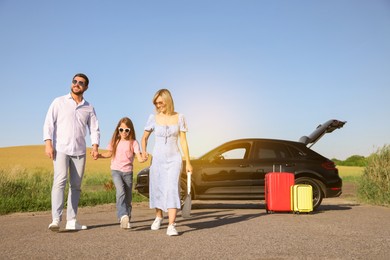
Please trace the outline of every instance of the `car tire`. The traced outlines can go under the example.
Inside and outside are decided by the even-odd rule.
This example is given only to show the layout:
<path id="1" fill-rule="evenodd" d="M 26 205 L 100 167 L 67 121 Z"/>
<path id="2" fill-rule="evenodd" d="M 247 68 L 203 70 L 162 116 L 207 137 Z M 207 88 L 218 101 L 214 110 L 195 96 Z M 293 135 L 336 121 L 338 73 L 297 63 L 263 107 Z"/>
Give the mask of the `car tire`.
<path id="1" fill-rule="evenodd" d="M 313 192 L 313 210 L 316 210 L 320 205 L 323 199 L 324 195 L 320 185 L 317 180 L 311 178 L 305 177 L 300 177 L 295 180 L 295 184 L 307 184 L 312 186 Z"/>

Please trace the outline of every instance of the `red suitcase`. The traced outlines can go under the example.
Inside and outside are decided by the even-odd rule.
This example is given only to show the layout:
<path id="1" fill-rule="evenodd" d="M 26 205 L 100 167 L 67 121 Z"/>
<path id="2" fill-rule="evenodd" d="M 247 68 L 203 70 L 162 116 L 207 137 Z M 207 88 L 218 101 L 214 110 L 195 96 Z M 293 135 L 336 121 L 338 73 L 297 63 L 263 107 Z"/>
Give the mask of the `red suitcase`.
<path id="1" fill-rule="evenodd" d="M 294 174 L 286 172 L 275 172 L 275 168 L 274 171 L 270 172 L 265 175 L 265 203 L 267 213 L 280 212 L 288 212 L 292 211 L 291 206 L 291 188 L 294 184 Z"/>

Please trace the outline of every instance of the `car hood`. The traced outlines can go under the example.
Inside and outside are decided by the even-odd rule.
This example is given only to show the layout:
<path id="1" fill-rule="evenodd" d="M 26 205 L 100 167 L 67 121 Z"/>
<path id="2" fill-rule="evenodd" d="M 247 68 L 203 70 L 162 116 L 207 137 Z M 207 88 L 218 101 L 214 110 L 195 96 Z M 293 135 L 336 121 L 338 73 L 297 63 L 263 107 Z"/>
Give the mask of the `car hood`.
<path id="1" fill-rule="evenodd" d="M 343 121 L 332 119 L 331 119 L 322 124 L 321 124 L 316 128 L 314 132 L 313 132 L 308 136 L 302 136 L 299 140 L 299 142 L 301 142 L 310 147 L 314 145 L 321 137 L 327 133 L 330 133 L 339 128 L 343 127 L 346 122 L 347 121 Z"/>

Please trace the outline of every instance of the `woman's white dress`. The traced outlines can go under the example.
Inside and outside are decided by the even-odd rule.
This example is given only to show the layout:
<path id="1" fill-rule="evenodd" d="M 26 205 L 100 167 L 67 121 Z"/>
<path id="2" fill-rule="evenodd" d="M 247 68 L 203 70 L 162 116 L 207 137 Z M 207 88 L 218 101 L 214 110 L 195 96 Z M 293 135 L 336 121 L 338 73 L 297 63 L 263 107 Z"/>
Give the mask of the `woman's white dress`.
<path id="1" fill-rule="evenodd" d="M 175 208 L 180 209 L 179 184 L 179 179 L 182 166 L 182 156 L 178 144 L 179 133 L 188 131 L 184 116 L 179 114 L 178 123 L 173 125 L 159 125 L 156 121 L 155 115 L 150 115 L 144 129 L 147 131 L 154 131 L 155 137 L 155 142 L 152 154 L 152 159 L 149 176 L 149 196 L 150 208 L 157 208 L 167 212 L 169 208 Z"/>

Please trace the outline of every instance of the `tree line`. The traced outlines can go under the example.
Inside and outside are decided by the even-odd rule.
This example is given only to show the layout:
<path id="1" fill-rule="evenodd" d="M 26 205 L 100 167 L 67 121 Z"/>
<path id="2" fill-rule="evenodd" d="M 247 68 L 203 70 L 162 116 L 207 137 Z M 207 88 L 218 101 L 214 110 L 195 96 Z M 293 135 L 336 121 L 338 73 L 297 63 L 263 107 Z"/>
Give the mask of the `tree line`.
<path id="1" fill-rule="evenodd" d="M 363 167 L 367 166 L 368 158 L 360 155 L 353 155 L 344 160 L 339 160 L 335 158 L 332 159 L 332 160 L 336 165 L 343 166 L 356 166 Z"/>

